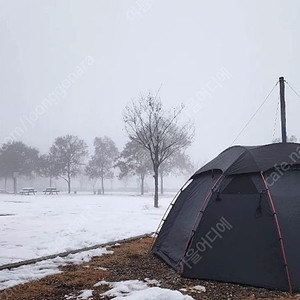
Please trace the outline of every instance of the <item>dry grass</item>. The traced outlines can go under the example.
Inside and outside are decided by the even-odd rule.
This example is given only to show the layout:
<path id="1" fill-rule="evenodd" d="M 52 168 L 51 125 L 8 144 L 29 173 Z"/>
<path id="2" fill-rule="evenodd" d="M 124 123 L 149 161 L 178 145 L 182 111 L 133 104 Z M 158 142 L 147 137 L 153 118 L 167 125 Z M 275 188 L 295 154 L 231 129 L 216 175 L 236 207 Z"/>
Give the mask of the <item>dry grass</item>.
<path id="1" fill-rule="evenodd" d="M 61 268 L 63 273 L 46 277 L 41 280 L 14 287 L 0 292 L 0 300 L 53 300 L 66 299 L 64 295 L 69 295 L 70 299 L 76 299 L 83 289 L 93 289 L 93 299 L 100 299 L 100 294 L 106 291 L 109 288 L 103 284 L 95 289 L 94 284 L 102 280 L 111 281 L 117 281 L 133 279 L 143 280 L 147 278 L 160 280 L 162 288 L 168 288 L 172 289 L 187 288 L 197 285 L 205 285 L 207 292 L 200 294 L 188 292 L 196 299 L 218 300 L 223 299 L 239 300 L 243 299 L 248 300 L 258 299 L 265 300 L 277 299 L 283 300 L 300 299 L 295 296 L 293 297 L 285 293 L 231 284 L 206 281 L 185 279 L 180 277 L 162 261 L 148 253 L 150 247 L 152 242 L 152 238 L 144 238 L 137 241 L 125 243 L 118 247 L 113 247 L 114 255 L 105 255 L 93 258 L 89 263 L 84 263 L 80 265 L 69 265 Z M 98 269 L 100 267 L 108 268 L 106 270 Z"/>

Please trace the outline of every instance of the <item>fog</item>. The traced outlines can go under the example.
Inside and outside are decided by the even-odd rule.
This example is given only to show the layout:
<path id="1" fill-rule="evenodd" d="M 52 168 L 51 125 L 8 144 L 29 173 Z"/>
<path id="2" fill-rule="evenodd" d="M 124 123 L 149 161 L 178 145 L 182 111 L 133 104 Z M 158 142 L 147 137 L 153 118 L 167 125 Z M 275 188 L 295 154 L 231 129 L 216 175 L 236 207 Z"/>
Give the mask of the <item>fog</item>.
<path id="1" fill-rule="evenodd" d="M 194 119 L 196 132 L 194 142 L 188 152 L 196 163 L 200 164 L 212 158 L 230 145 L 276 83 L 279 76 L 283 76 L 296 90 L 300 91 L 299 72 L 300 68 L 299 15 L 300 1 L 255 0 L 247 1 L 152 0 L 66 1 L 0 0 L 0 90 L 1 112 L 0 141 L 5 142 L 13 137 L 46 152 L 57 136 L 68 134 L 77 135 L 91 145 L 95 136 L 110 136 L 121 150 L 127 139 L 122 118 L 122 111 L 131 98 L 137 98 L 140 92 L 155 91 L 161 87 L 160 96 L 165 106 L 169 108 L 185 103 L 187 107 L 182 117 Z M 275 121 L 278 99 L 278 86 L 268 101 L 235 143 L 247 145 L 270 143 L 274 137 L 280 137 L 279 120 Z M 286 91 L 287 105 L 287 127 L 289 135 L 296 135 L 300 141 L 300 131 L 297 121 L 300 110 L 300 99 L 287 87 Z M 55 100 L 45 102 L 49 95 Z"/>

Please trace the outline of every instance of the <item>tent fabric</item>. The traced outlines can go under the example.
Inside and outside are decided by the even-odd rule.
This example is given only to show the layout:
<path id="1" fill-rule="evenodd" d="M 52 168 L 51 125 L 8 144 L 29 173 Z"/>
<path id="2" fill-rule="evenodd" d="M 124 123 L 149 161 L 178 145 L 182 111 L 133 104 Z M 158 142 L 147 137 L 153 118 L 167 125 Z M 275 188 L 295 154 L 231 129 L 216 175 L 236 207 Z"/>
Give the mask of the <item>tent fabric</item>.
<path id="1" fill-rule="evenodd" d="M 243 284 L 286 291 L 300 292 L 300 236 L 300 144 L 287 143 L 252 147 L 233 147 L 226 150 L 215 159 L 195 173 L 189 185 L 180 193 L 168 215 L 160 231 L 152 248 L 152 252 L 158 256 L 185 277 L 213 280 Z M 278 173 L 275 180 L 268 183 L 268 179 L 276 170 L 276 164 L 280 166 L 283 163 L 294 166 Z"/>
<path id="2" fill-rule="evenodd" d="M 247 173 L 254 172 L 266 171 L 272 168 L 276 165 L 280 166 L 284 162 L 291 165 L 300 164 L 300 144 L 296 143 L 277 143 L 260 146 L 234 146 L 227 149 L 210 162 L 198 170 L 192 177 L 192 178 L 201 173 L 217 169 L 221 170 L 226 175 Z"/>
<path id="3" fill-rule="evenodd" d="M 205 174 L 192 182 L 178 197 L 163 226 L 164 228 L 156 241 L 156 245 L 160 250 L 161 254 L 163 254 L 168 264 L 174 267 L 179 263 L 185 250 L 186 243 L 193 228 L 193 223 L 206 196 L 214 184 L 218 180 L 217 176 L 212 177 L 209 175 Z"/>
<path id="4" fill-rule="evenodd" d="M 271 211 L 269 210 L 267 197 L 264 197 L 263 202 L 264 209 L 261 216 L 257 217 L 255 212 L 258 206 L 259 196 L 255 197 L 257 201 L 253 201 L 253 195 L 227 195 L 222 196 L 222 201 L 212 201 L 205 214 L 191 244 L 190 249 L 199 249 L 199 255 L 201 252 L 202 259 L 195 264 L 188 266 L 188 258 L 185 259 L 184 267 L 182 275 L 187 277 L 236 282 L 256 286 L 263 286 L 269 288 L 287 289 L 288 285 L 285 269 L 280 247 L 274 247 L 274 243 L 278 240 L 278 236 Z M 197 243 L 202 242 L 202 238 L 206 236 L 223 216 L 232 226 L 232 230 L 225 230 L 221 237 L 212 242 L 205 238 L 203 240 L 210 244 L 212 248 L 206 244 L 206 251 L 200 252 L 202 248 L 196 247 Z M 212 231 L 208 236 L 212 239 L 216 236 Z M 243 205 L 238 204 L 243 200 Z M 231 211 L 235 211 L 234 215 Z"/>
<path id="5" fill-rule="evenodd" d="M 276 209 L 279 222 L 284 243 L 289 271 L 294 291 L 300 291 L 300 250 L 300 242 L 299 238 L 300 232 L 300 184 L 299 186 L 300 178 L 300 170 L 291 170 L 285 174 L 273 185 L 269 187 Z"/>

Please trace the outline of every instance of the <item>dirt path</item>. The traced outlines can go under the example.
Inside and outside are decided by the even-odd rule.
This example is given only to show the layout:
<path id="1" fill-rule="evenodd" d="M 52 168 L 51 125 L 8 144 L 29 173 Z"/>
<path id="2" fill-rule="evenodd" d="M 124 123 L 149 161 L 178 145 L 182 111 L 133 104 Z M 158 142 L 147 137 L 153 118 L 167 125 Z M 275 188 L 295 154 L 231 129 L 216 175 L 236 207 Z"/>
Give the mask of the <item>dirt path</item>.
<path id="1" fill-rule="evenodd" d="M 272 291 L 230 284 L 206 281 L 185 279 L 178 276 L 175 271 L 170 268 L 159 259 L 148 253 L 149 248 L 152 242 L 152 238 L 144 238 L 137 241 L 129 242 L 123 244 L 117 247 L 112 247 L 114 255 L 105 255 L 93 258 L 89 263 L 84 263 L 80 265 L 70 265 L 62 267 L 63 273 L 46 277 L 41 280 L 14 287 L 0 292 L 0 300 L 43 300 L 76 299 L 82 290 L 90 289 L 93 290 L 93 299 L 100 299 L 100 294 L 106 291 L 108 287 L 104 285 L 97 287 L 93 287 L 98 281 L 105 280 L 110 282 L 135 279 L 142 280 L 146 278 L 155 279 L 161 282 L 161 288 L 177 289 L 186 288 L 187 290 L 196 285 L 203 285 L 206 289 L 206 293 L 195 293 L 188 290 L 188 294 L 196 299 L 217 300 L 228 299 L 235 300 L 248 299 L 246 300 L 259 299 L 268 300 L 275 299 L 300 299 L 300 297 L 292 296 L 286 293 Z M 107 300 L 110 298 L 103 298 Z"/>

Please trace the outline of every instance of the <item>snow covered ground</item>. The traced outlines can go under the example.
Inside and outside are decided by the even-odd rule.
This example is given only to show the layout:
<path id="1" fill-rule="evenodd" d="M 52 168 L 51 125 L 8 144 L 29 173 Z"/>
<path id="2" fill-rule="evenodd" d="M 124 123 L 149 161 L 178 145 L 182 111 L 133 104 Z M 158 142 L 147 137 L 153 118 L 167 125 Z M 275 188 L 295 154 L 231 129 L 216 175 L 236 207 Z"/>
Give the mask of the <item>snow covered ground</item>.
<path id="1" fill-rule="evenodd" d="M 137 280 L 132 280 L 117 282 L 110 283 L 105 281 L 98 282 L 95 286 L 103 285 L 108 285 L 112 288 L 110 290 L 100 295 L 103 296 L 113 297 L 113 299 L 118 300 L 126 299 L 131 300 L 153 300 L 157 299 L 164 300 L 193 300 L 193 298 L 187 295 L 184 295 L 180 292 L 162 288 L 159 287 L 160 283 L 155 280 L 150 280 L 150 281 L 146 279 L 146 282 L 141 281 Z M 91 290 L 82 292 L 91 292 Z M 88 297 L 84 299 L 89 299 Z"/>
<path id="2" fill-rule="evenodd" d="M 53 254 L 73 249 L 81 248 L 155 231 L 166 208 L 172 199 L 172 195 L 161 199 L 159 209 L 154 209 L 152 196 L 109 195 L 76 194 L 78 195 L 58 195 L 48 196 L 42 195 L 28 196 L 0 195 L 0 265 Z"/>
<path id="3" fill-rule="evenodd" d="M 153 206 L 153 200 L 151 196 L 110 195 L 98 195 L 79 194 L 73 195 L 46 196 L 42 195 L 28 196 L 0 195 L 0 265 L 39 257 L 102 243 L 126 238 L 150 232 L 155 231 L 165 210 L 172 199 L 173 194 L 160 200 L 160 206 L 157 210 Z M 92 256 L 98 256 L 104 253 L 109 253 L 103 248 L 70 255 L 65 258 L 57 258 L 9 270 L 7 269 L 0 271 L 0 290 L 16 285 L 38 279 L 51 274 L 60 273 L 58 267 L 67 263 L 79 263 L 90 260 Z"/>
<path id="4" fill-rule="evenodd" d="M 195 299 L 188 295 L 183 295 L 181 292 L 163 288 L 159 288 L 160 284 L 157 280 L 150 280 L 146 278 L 144 281 L 134 280 L 123 281 L 117 282 L 110 282 L 102 281 L 95 284 L 94 287 L 102 285 L 107 285 L 111 288 L 106 292 L 99 295 L 100 299 L 107 296 L 114 300 L 158 300 L 193 300 Z M 93 300 L 93 290 L 82 290 L 80 295 L 75 298 L 78 300 Z M 74 299 L 74 293 L 69 295 L 65 295 L 66 300 L 70 299 Z"/>
<path id="5" fill-rule="evenodd" d="M 172 199 L 173 194 L 160 200 L 160 208 L 154 209 L 152 196 L 108 195 L 103 196 L 97 195 L 78 194 L 72 195 L 46 196 L 42 195 L 26 196 L 0 195 L 0 222 L 1 226 L 0 239 L 0 265 L 57 253 L 65 251 L 130 237 L 150 232 L 155 231 L 164 212 Z M 99 256 L 105 254 L 114 254 L 109 247 L 92 250 L 70 255 L 64 258 L 51 259 L 9 270 L 0 270 L 0 290 L 6 289 L 13 286 L 39 279 L 52 274 L 60 273 L 59 267 L 71 263 L 77 264 L 88 261 L 94 256 Z M 161 299 L 168 300 L 193 300 L 193 298 L 178 291 L 161 288 L 158 281 L 145 279 L 145 281 L 131 280 L 111 283 L 103 281 L 95 285 L 108 285 L 111 289 L 99 297 L 108 295 L 114 299 L 147 300 Z M 75 298 L 79 300 L 87 300 L 92 299 L 93 290 L 82 290 L 80 295 Z M 65 295 L 65 299 L 74 299 L 74 294 Z"/>

